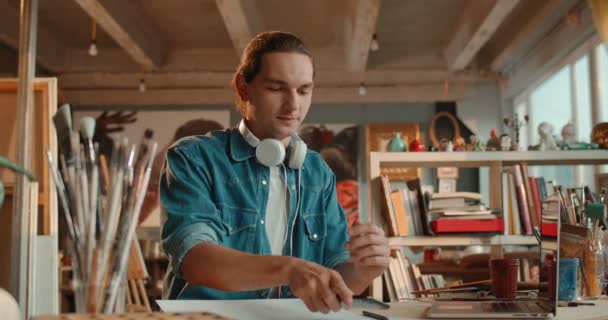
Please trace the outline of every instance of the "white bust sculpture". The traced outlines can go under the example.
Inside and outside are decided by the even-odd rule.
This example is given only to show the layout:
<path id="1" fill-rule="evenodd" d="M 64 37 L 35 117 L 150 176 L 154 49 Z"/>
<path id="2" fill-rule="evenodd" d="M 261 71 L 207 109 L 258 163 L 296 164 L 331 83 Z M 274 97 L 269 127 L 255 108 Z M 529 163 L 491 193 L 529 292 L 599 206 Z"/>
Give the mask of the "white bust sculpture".
<path id="1" fill-rule="evenodd" d="M 553 134 L 554 126 L 547 122 L 541 122 L 538 127 L 538 132 L 540 139 L 539 150 L 559 150 L 555 141 Z"/>
<path id="2" fill-rule="evenodd" d="M 571 121 L 562 128 L 561 135 L 564 143 L 575 143 L 576 141 L 576 130 L 574 125 Z"/>

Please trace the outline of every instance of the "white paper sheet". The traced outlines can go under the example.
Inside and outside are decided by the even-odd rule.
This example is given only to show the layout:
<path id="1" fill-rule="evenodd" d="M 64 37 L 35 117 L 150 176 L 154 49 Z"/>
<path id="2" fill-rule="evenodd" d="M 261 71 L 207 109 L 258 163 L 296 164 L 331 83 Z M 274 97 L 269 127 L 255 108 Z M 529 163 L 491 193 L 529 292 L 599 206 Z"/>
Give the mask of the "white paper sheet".
<path id="1" fill-rule="evenodd" d="M 269 320 L 282 320 L 286 319 L 295 320 L 308 320 L 312 319 L 319 320 L 370 320 L 370 319 L 346 310 L 328 314 L 316 313 L 310 312 L 301 300 L 297 299 L 265 299 L 261 300 L 156 300 L 162 311 L 167 312 L 211 312 L 225 317 L 234 319 Z"/>

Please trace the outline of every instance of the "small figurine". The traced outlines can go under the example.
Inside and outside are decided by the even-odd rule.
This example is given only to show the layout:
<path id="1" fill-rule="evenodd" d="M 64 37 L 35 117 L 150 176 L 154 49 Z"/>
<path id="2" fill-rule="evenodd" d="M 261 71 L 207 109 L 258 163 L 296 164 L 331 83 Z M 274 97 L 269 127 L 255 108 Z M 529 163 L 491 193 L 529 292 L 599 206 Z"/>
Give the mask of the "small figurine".
<path id="1" fill-rule="evenodd" d="M 570 122 L 568 122 L 562 129 L 561 131 L 562 143 L 567 144 L 575 143 L 576 141 L 576 130 L 574 124 Z"/>
<path id="2" fill-rule="evenodd" d="M 442 138 L 439 142 L 439 151 L 449 152 L 453 151 L 453 146 L 452 141 L 449 140 L 445 138 Z"/>
<path id="3" fill-rule="evenodd" d="M 453 146 L 454 151 L 465 151 L 465 140 L 463 137 L 459 136 L 457 136 L 454 140 Z"/>
<path id="4" fill-rule="evenodd" d="M 485 150 L 488 151 L 496 151 L 501 150 L 501 144 L 500 140 L 497 136 L 497 134 L 496 129 L 492 129 L 490 133 L 490 138 L 486 144 L 486 146 Z"/>
<path id="5" fill-rule="evenodd" d="M 502 151 L 510 151 L 512 147 L 512 140 L 510 136 L 506 134 L 502 134 L 500 138 L 500 146 Z"/>
<path id="6" fill-rule="evenodd" d="M 477 135 L 471 135 L 470 138 L 470 151 L 483 151 L 485 150 L 485 146 L 481 140 Z"/>
<path id="7" fill-rule="evenodd" d="M 538 133 L 540 137 L 540 142 L 538 150 L 545 151 L 554 150 L 558 150 L 557 145 L 553 136 L 554 126 L 547 122 L 541 122 L 538 127 Z"/>

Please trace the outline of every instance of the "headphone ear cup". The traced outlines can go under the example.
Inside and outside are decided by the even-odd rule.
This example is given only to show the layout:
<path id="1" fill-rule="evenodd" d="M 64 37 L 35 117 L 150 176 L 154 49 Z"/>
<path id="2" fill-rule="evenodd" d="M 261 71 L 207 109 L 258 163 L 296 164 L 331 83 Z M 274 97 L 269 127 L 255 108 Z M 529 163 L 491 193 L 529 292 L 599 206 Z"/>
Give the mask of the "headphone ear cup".
<path id="1" fill-rule="evenodd" d="M 293 169 L 301 169 L 303 165 L 307 151 L 307 146 L 302 140 L 298 139 L 292 144 L 292 149 L 290 154 L 288 166 Z"/>
<path id="2" fill-rule="evenodd" d="M 276 166 L 283 162 L 285 155 L 285 149 L 282 143 L 275 139 L 265 139 L 260 142 L 256 148 L 256 159 L 262 164 L 268 167 Z"/>

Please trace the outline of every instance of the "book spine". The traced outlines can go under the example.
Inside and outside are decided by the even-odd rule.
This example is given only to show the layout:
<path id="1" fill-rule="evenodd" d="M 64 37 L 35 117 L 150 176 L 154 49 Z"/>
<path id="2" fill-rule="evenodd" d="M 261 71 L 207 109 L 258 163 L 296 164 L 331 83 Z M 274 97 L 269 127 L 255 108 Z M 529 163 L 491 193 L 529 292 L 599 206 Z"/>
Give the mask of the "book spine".
<path id="1" fill-rule="evenodd" d="M 525 188 L 523 182 L 520 166 L 518 165 L 512 165 L 513 172 L 515 191 L 519 209 L 521 220 L 523 222 L 524 230 L 524 235 L 532 235 L 532 228 L 530 215 L 528 205 Z"/>

